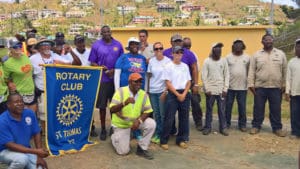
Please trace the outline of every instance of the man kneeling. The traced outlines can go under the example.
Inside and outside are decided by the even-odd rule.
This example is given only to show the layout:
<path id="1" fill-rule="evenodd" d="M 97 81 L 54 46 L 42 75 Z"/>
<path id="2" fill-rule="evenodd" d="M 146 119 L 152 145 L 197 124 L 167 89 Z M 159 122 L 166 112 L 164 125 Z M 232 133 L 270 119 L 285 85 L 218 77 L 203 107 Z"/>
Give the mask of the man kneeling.
<path id="1" fill-rule="evenodd" d="M 142 131 L 142 138 L 138 140 L 138 144 L 136 154 L 143 157 L 147 159 L 153 159 L 153 155 L 148 150 L 149 144 L 156 127 L 156 124 L 154 120 L 150 118 L 148 118 L 149 114 L 153 111 L 150 102 L 148 95 L 141 89 L 142 79 L 141 75 L 137 73 L 132 73 L 129 77 L 129 86 L 122 87 L 118 89 L 115 93 L 113 97 L 110 105 L 110 109 L 112 116 L 112 121 L 113 133 L 111 137 L 112 143 L 116 151 L 120 155 L 127 155 L 130 151 L 130 139 L 131 131 L 140 130 Z"/>
<path id="2" fill-rule="evenodd" d="M 3 113 L 0 117 L 0 162 L 8 164 L 10 169 L 24 169 L 22 168 L 30 169 L 43 168 L 47 169 L 47 165 L 43 158 L 49 155 L 48 151 L 42 149 L 42 145 L 41 141 L 40 130 L 37 119 L 33 111 L 29 109 L 24 109 L 24 103 L 21 95 L 15 93 L 9 95 L 7 99 L 7 104 L 8 110 Z M 32 137 L 35 144 L 35 148 L 30 148 L 30 141 Z"/>

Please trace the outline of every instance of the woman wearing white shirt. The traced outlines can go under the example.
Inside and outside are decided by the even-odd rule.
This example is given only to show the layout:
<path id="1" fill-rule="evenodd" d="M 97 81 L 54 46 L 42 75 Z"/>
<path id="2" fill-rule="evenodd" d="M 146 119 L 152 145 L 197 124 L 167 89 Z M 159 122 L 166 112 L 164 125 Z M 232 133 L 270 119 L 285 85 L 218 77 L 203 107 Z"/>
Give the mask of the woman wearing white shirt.
<path id="1" fill-rule="evenodd" d="M 158 144 L 160 143 L 160 137 L 162 130 L 164 114 L 165 104 L 163 100 L 159 99 L 162 95 L 166 95 L 166 90 L 165 81 L 163 78 L 163 73 L 165 68 L 167 64 L 171 62 L 171 60 L 163 55 L 163 46 L 161 42 L 157 42 L 153 44 L 154 56 L 156 56 L 150 59 L 147 71 L 148 78 L 149 80 L 148 87 L 150 98 L 151 103 L 153 110 L 153 114 L 157 125 L 155 133 L 151 141 Z"/>

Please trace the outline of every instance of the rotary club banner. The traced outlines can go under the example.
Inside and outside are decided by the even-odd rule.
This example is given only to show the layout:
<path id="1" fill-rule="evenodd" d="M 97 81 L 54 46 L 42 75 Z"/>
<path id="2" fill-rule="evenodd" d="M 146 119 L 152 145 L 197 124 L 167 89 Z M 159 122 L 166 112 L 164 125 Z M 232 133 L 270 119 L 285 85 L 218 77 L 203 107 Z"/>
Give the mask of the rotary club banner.
<path id="1" fill-rule="evenodd" d="M 46 145 L 51 155 L 55 156 L 84 150 L 89 145 L 95 144 L 89 140 L 89 136 L 92 122 L 93 113 L 99 88 L 100 80 L 102 73 L 102 68 L 92 67 L 70 66 L 45 65 L 45 97 L 46 125 Z"/>

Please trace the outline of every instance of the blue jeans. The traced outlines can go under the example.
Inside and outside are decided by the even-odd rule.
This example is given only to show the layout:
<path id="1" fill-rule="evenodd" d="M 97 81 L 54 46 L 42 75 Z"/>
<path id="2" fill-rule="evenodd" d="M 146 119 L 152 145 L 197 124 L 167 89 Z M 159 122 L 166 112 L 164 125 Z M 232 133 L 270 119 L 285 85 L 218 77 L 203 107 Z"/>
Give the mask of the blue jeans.
<path id="1" fill-rule="evenodd" d="M 221 131 L 226 128 L 225 107 L 226 101 L 226 99 L 225 98 L 221 98 L 221 96 L 219 95 L 206 95 L 206 116 L 204 129 L 210 129 L 213 127 L 211 126 L 212 120 L 212 114 L 214 102 L 217 101 L 218 112 L 219 124 L 219 130 Z"/>
<path id="2" fill-rule="evenodd" d="M 24 169 L 22 168 L 29 169 L 36 169 L 37 159 L 37 155 L 33 154 L 28 154 L 11 151 L 7 149 L 5 149 L 0 152 L 0 162 L 9 165 L 8 169 Z M 41 168 L 40 165 L 39 168 Z"/>
<path id="3" fill-rule="evenodd" d="M 153 111 L 154 118 L 156 122 L 156 125 L 155 136 L 160 137 L 160 136 L 162 132 L 163 123 L 165 111 L 165 102 L 162 102 L 160 99 L 160 97 L 162 93 L 150 93 L 150 99 Z"/>
<path id="4" fill-rule="evenodd" d="M 231 90 L 229 89 L 227 94 L 226 103 L 226 108 L 225 113 L 226 115 L 227 127 L 229 127 L 231 126 L 231 122 L 232 108 L 235 98 L 236 98 L 238 105 L 238 114 L 239 112 L 238 121 L 238 126 L 239 128 L 243 128 L 246 127 L 247 120 L 246 113 L 246 106 L 247 90 Z"/>
<path id="5" fill-rule="evenodd" d="M 189 117 L 190 97 L 190 93 L 187 94 L 185 100 L 182 102 L 178 101 L 176 95 L 172 94 L 174 93 L 169 92 L 167 96 L 165 116 L 164 118 L 163 129 L 162 134 L 160 140 L 162 145 L 163 144 L 167 144 L 172 128 L 176 113 L 177 110 L 178 112 L 178 124 L 179 122 L 178 129 L 178 133 L 176 139 L 176 143 L 178 144 L 181 142 L 190 140 L 189 139 Z M 184 90 L 176 90 L 180 93 L 184 92 L 182 91 Z"/>
<path id="6" fill-rule="evenodd" d="M 265 113 L 265 106 L 267 99 L 269 103 L 269 109 L 270 111 L 269 116 L 271 124 L 272 130 L 275 131 L 281 129 L 282 129 L 281 116 L 281 106 L 282 94 L 280 89 L 278 88 L 255 88 L 256 94 L 254 97 L 254 107 L 253 114 L 252 127 L 260 129 L 264 119 Z"/>
<path id="7" fill-rule="evenodd" d="M 300 136 L 300 96 L 291 96 L 290 99 L 290 110 L 291 114 L 290 118 L 291 122 L 291 134 L 296 136 Z"/>

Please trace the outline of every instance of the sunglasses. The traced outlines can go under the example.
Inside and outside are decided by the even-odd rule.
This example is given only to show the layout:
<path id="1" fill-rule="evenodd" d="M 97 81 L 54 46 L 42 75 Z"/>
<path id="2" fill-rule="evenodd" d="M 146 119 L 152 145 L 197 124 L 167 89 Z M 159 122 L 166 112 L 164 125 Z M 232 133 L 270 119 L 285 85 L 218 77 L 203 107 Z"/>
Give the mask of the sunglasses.
<path id="1" fill-rule="evenodd" d="M 183 54 L 183 52 L 181 51 L 178 51 L 174 53 L 178 54 Z"/>
<path id="2" fill-rule="evenodd" d="M 159 47 L 161 48 L 154 48 L 154 51 L 163 50 L 163 47 Z"/>
<path id="3" fill-rule="evenodd" d="M 142 83 L 142 80 L 134 80 L 136 81 L 132 81 L 137 84 L 138 83 Z"/>

